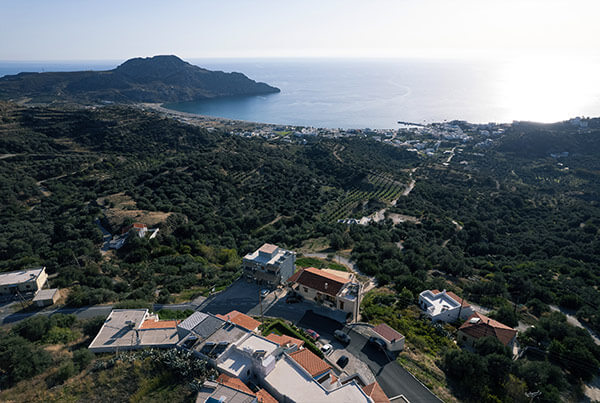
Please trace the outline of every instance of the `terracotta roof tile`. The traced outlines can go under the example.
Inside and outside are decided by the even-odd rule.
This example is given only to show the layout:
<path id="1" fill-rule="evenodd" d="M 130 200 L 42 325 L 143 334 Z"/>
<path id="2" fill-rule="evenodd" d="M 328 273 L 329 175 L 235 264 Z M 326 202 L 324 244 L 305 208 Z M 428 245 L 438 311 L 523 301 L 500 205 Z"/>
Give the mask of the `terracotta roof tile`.
<path id="1" fill-rule="evenodd" d="M 404 338 L 404 336 L 400 333 L 386 324 L 385 323 L 381 323 L 373 328 L 373 331 L 380 335 L 382 337 L 389 342 L 391 342 L 395 340 L 399 340 Z"/>
<path id="2" fill-rule="evenodd" d="M 313 378 L 318 375 L 322 374 L 331 369 L 331 366 L 321 359 L 316 355 L 307 349 L 302 349 L 292 353 L 288 355 L 306 370 Z"/>
<path id="3" fill-rule="evenodd" d="M 274 333 L 268 334 L 265 338 L 276 343 L 283 347 L 284 346 L 291 344 L 295 344 L 299 347 L 302 347 L 304 345 L 304 341 L 287 335 L 281 335 L 281 336 Z"/>
<path id="4" fill-rule="evenodd" d="M 465 300 L 454 293 L 450 291 L 448 291 L 445 293 L 457 302 L 461 304 L 463 308 L 470 307 L 470 304 Z"/>
<path id="5" fill-rule="evenodd" d="M 247 385 L 243 383 L 240 379 L 235 377 L 231 377 L 225 374 L 221 374 L 217 379 L 217 383 L 223 384 L 239 391 L 253 395 L 256 395 L 248 387 Z"/>
<path id="6" fill-rule="evenodd" d="M 336 296 L 342 288 L 348 281 L 341 277 L 318 269 L 313 267 L 309 267 L 295 274 L 288 280 L 316 290 L 332 296 Z"/>
<path id="7" fill-rule="evenodd" d="M 248 330 L 253 331 L 258 328 L 262 323 L 236 310 L 224 315 L 219 315 L 221 314 L 215 315 L 219 318 L 226 321 L 228 320 L 235 324 L 240 326 Z"/>
<path id="8" fill-rule="evenodd" d="M 278 401 L 264 389 L 260 389 L 256 394 L 256 395 L 258 402 L 263 403 L 278 403 Z"/>
<path id="9" fill-rule="evenodd" d="M 176 320 L 160 320 L 148 319 L 144 321 L 143 321 L 141 325 L 140 324 L 140 329 L 144 330 L 147 329 L 158 329 L 175 328 L 180 321 Z"/>
<path id="10" fill-rule="evenodd" d="M 372 383 L 363 387 L 363 391 L 376 403 L 389 403 L 390 401 L 384 392 L 379 384 L 376 381 Z"/>
<path id="11" fill-rule="evenodd" d="M 517 332 L 516 330 L 484 315 L 476 312 L 468 318 L 461 326 L 458 330 L 476 339 L 488 336 L 496 337 L 499 341 L 505 345 L 508 345 L 512 339 L 516 336 Z M 471 320 L 476 318 L 481 319 L 476 323 L 471 323 Z"/>

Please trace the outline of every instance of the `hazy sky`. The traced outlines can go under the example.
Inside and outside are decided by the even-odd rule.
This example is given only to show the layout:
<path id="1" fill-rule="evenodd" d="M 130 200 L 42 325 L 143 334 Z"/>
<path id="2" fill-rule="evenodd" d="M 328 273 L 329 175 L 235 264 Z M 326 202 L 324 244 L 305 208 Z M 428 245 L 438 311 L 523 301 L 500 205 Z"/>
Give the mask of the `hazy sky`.
<path id="1" fill-rule="evenodd" d="M 491 55 L 509 52 L 528 52 L 573 53 L 579 55 L 600 54 L 600 0 L 503 0 L 497 1 L 475 0 L 296 0 L 245 0 L 120 1 L 54 0 L 0 0 L 0 60 L 114 60 L 159 54 L 175 54 L 184 58 L 225 57 L 399 57 L 406 56 Z"/>

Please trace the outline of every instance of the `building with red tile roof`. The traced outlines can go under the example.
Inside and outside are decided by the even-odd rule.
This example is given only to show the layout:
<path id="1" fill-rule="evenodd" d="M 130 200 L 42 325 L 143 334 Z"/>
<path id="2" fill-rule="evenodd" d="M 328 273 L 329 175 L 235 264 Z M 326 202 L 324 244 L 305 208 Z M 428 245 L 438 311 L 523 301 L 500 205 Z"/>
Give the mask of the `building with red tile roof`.
<path id="1" fill-rule="evenodd" d="M 225 385 L 242 392 L 254 395 L 254 392 L 242 381 L 238 378 L 229 376 L 225 374 L 221 374 L 217 379 L 217 383 Z"/>
<path id="2" fill-rule="evenodd" d="M 353 273 L 345 277 L 331 273 L 327 270 L 323 270 L 312 267 L 300 269 L 287 280 L 293 290 L 307 300 L 313 300 L 329 308 L 343 311 L 348 313 L 355 320 L 358 314 L 358 307 L 360 304 L 360 284 L 356 282 Z"/>
<path id="3" fill-rule="evenodd" d="M 274 333 L 270 334 L 266 336 L 267 339 L 279 344 L 282 347 L 290 346 L 295 344 L 298 348 L 299 348 L 303 347 L 304 343 L 304 341 L 287 335 L 278 335 Z"/>
<path id="4" fill-rule="evenodd" d="M 301 366 L 314 378 L 320 378 L 331 370 L 332 368 L 329 364 L 307 349 L 302 349 L 295 352 L 289 354 L 289 356 Z"/>
<path id="5" fill-rule="evenodd" d="M 229 321 L 250 331 L 256 331 L 261 324 L 262 323 L 247 315 L 240 312 L 236 310 L 234 310 L 224 315 L 219 315 L 221 314 L 215 315 L 219 318 L 226 321 Z"/>
<path id="6" fill-rule="evenodd" d="M 374 403 L 390 403 L 390 401 L 377 381 L 363 387 L 363 391 L 372 399 Z"/>
<path id="7" fill-rule="evenodd" d="M 387 349 L 390 351 L 401 351 L 404 347 L 405 337 L 400 333 L 386 324 L 382 323 L 371 329 L 375 336 L 383 340 L 386 344 Z"/>
<path id="8" fill-rule="evenodd" d="M 490 336 L 497 338 L 504 346 L 512 346 L 516 340 L 517 331 L 514 329 L 497 321 L 475 311 L 460 327 L 458 331 L 458 341 L 465 344 L 472 346 L 477 339 Z"/>
<path id="9" fill-rule="evenodd" d="M 264 389 L 257 390 L 256 397 L 259 403 L 278 403 L 278 401 Z"/>

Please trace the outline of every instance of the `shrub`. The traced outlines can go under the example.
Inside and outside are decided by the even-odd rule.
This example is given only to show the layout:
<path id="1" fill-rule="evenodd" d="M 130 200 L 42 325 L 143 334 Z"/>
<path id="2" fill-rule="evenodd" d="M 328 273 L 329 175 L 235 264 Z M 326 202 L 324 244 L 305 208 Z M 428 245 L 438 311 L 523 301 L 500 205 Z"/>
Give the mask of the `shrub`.
<path id="1" fill-rule="evenodd" d="M 83 323 L 83 332 L 85 336 L 91 337 L 95 337 L 101 328 L 104 323 L 106 318 L 102 316 L 96 316 L 96 317 L 89 319 Z"/>
<path id="2" fill-rule="evenodd" d="M 30 341 L 38 341 L 42 339 L 46 334 L 50 328 L 50 319 L 46 316 L 41 315 L 37 315 L 26 319 L 18 323 L 14 326 L 12 331 L 16 334 Z"/>
<path id="3" fill-rule="evenodd" d="M 150 309 L 152 308 L 152 304 L 147 301 L 137 299 L 133 300 L 126 300 L 119 302 L 113 306 L 116 309 Z"/>
<path id="4" fill-rule="evenodd" d="M 72 361 L 67 361 L 59 367 L 57 372 L 49 376 L 46 380 L 48 386 L 52 386 L 64 383 L 67 380 L 71 377 L 76 373 L 75 367 Z"/>
<path id="5" fill-rule="evenodd" d="M 73 353 L 73 361 L 75 365 L 77 370 L 80 371 L 86 368 L 95 357 L 95 354 L 86 348 L 81 349 L 77 350 Z"/>
<path id="6" fill-rule="evenodd" d="M 79 337 L 79 333 L 68 328 L 54 326 L 47 332 L 43 339 L 43 342 L 49 344 L 65 344 L 74 341 Z"/>
<path id="7" fill-rule="evenodd" d="M 31 343 L 22 337 L 18 336 L 6 336 L 4 333 L 0 339 L 0 373 L 3 373 L 0 377 L 0 385 L 10 387 L 15 383 L 24 379 L 28 379 L 42 372 L 52 363 L 52 359 L 49 353 Z"/>

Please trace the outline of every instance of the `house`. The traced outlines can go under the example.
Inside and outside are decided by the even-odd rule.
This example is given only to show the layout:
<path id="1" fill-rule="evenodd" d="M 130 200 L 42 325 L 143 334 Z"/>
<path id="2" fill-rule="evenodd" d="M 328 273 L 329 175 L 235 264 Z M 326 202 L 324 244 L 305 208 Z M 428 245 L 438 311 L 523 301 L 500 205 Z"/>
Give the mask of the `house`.
<path id="1" fill-rule="evenodd" d="M 229 321 L 250 331 L 256 332 L 261 324 L 262 323 L 258 321 L 249 316 L 242 313 L 236 310 L 234 310 L 224 315 L 216 314 L 217 317 L 226 321 Z"/>
<path id="2" fill-rule="evenodd" d="M 382 323 L 371 329 L 375 337 L 382 339 L 386 344 L 386 349 L 389 351 L 399 351 L 403 350 L 405 341 L 405 337 L 400 333 L 386 324 Z"/>
<path id="3" fill-rule="evenodd" d="M 9 296 L 19 294 L 36 294 L 46 283 L 48 278 L 45 267 L 40 267 L 40 268 L 0 273 L 0 295 L 5 296 Z"/>
<path id="4" fill-rule="evenodd" d="M 482 314 L 476 312 L 471 315 L 460 327 L 458 331 L 457 338 L 459 343 L 472 347 L 477 339 L 490 336 L 495 338 L 500 341 L 503 345 L 513 349 L 516 343 L 517 331 L 514 329 Z"/>
<path id="5" fill-rule="evenodd" d="M 256 282 L 274 288 L 283 283 L 294 274 L 296 256 L 295 252 L 289 251 L 272 244 L 265 243 L 259 249 L 252 253 L 245 255 L 242 260 L 243 276 L 249 281 Z"/>
<path id="6" fill-rule="evenodd" d="M 304 347 L 304 341 L 287 335 L 279 335 L 272 333 L 266 336 L 267 339 L 276 343 L 281 347 L 288 353 L 296 351 Z"/>
<path id="7" fill-rule="evenodd" d="M 329 374 L 330 366 L 308 350 L 303 349 L 291 355 L 285 354 L 277 361 L 275 367 L 262 379 L 262 386 L 279 402 L 319 402 L 323 403 L 332 402 L 367 402 L 372 403 L 373 401 L 354 379 L 343 384 L 333 374 Z M 305 351 L 311 354 L 304 354 Z"/>
<path id="8" fill-rule="evenodd" d="M 363 389 L 363 391 L 372 399 L 374 403 L 390 403 L 389 399 L 377 381 L 374 382 L 361 388 Z"/>
<path id="9" fill-rule="evenodd" d="M 474 313 L 473 309 L 467 301 L 459 297 L 453 292 L 444 290 L 442 291 L 435 289 L 433 290 L 426 290 L 420 293 L 419 298 L 419 305 L 426 315 L 430 317 L 433 322 L 441 321 L 450 323 L 462 319 L 464 320 Z"/>
<path id="10" fill-rule="evenodd" d="M 209 402 L 214 403 L 218 402 L 247 403 L 277 403 L 277 400 L 270 395 L 266 390 L 260 389 L 255 393 L 245 384 L 237 378 L 230 377 L 222 373 L 215 382 L 205 382 L 202 388 L 197 395 L 196 402 L 201 403 Z"/>
<path id="11" fill-rule="evenodd" d="M 53 289 L 45 289 L 38 291 L 32 301 L 35 306 L 40 307 L 48 306 L 52 305 L 57 302 L 60 297 L 59 289 L 55 288 Z"/>
<path id="12" fill-rule="evenodd" d="M 146 309 L 113 309 L 105 321 L 101 329 L 88 347 L 92 351 L 97 353 L 104 352 L 112 352 L 126 350 L 132 350 L 152 347 L 155 348 L 164 348 L 175 347 L 179 339 L 177 328 L 178 321 L 172 320 L 159 320 L 158 316 L 151 313 Z"/>
<path id="13" fill-rule="evenodd" d="M 347 313 L 350 318 L 355 321 L 358 315 L 358 309 L 360 305 L 360 284 L 356 281 L 353 273 L 310 267 L 298 269 L 300 270 L 287 280 L 293 290 L 307 300 L 313 300 L 331 309 L 336 309 Z"/>

